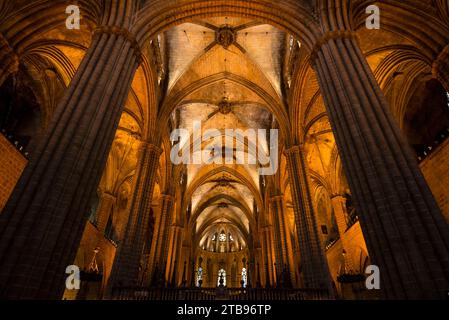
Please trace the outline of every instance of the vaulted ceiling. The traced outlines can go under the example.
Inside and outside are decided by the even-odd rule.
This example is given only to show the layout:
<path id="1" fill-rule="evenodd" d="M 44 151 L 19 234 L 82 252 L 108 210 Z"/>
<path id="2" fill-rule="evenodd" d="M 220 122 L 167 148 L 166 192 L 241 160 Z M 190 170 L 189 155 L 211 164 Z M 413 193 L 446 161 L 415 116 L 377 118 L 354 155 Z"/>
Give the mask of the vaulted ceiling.
<path id="1" fill-rule="evenodd" d="M 269 130 L 276 127 L 276 117 L 273 111 L 284 108 L 282 74 L 285 52 L 289 46 L 289 36 L 272 26 L 241 18 L 217 17 L 179 25 L 160 35 L 158 39 L 160 46 L 165 53 L 163 58 L 166 69 L 167 94 L 164 107 L 172 109 L 170 120 L 173 128 L 187 129 L 191 138 L 180 142 L 183 148 L 200 142 L 202 147 L 210 145 L 210 141 L 194 141 L 198 138 L 193 135 L 194 127 L 200 125 L 202 132 L 209 129 L 219 129 L 224 143 L 227 129 L 254 130 L 262 129 Z M 192 212 L 190 224 L 196 234 L 197 244 L 203 246 L 215 235 L 225 230 L 231 230 L 239 248 L 245 248 L 248 235 L 255 227 L 257 210 L 263 210 L 258 169 L 261 164 L 237 164 L 230 159 L 233 164 L 226 164 L 223 158 L 223 164 L 186 164 L 187 190 L 184 201 L 190 203 Z M 269 139 L 265 136 L 258 144 L 268 156 L 269 153 Z M 247 157 L 249 147 L 246 142 L 245 154 Z"/>

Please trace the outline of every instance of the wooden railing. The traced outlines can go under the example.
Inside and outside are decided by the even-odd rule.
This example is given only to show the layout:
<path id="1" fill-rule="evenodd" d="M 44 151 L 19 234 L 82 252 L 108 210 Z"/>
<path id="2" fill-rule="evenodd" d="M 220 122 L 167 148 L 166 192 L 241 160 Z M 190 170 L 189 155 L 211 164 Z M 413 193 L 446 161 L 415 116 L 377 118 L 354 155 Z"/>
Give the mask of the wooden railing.
<path id="1" fill-rule="evenodd" d="M 322 290 L 300 289 L 268 288 L 249 288 L 245 289 L 241 288 L 150 288 L 128 287 L 114 288 L 113 297 L 114 300 L 145 300 L 168 301 L 184 300 L 189 301 L 224 300 L 269 301 L 290 301 L 327 299 L 327 293 Z"/>

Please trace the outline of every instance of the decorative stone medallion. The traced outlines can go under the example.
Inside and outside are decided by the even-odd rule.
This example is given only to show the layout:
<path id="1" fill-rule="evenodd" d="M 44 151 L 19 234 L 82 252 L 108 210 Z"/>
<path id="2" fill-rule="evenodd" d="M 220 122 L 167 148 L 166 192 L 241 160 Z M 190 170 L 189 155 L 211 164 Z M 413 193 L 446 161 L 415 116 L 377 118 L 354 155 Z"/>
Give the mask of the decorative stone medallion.
<path id="1" fill-rule="evenodd" d="M 218 29 L 216 33 L 216 40 L 219 45 L 226 49 L 236 41 L 236 34 L 234 30 L 231 27 L 227 26 L 223 26 Z"/>
<path id="2" fill-rule="evenodd" d="M 222 101 L 220 101 L 218 105 L 219 109 L 219 112 L 225 115 L 230 113 L 232 109 L 231 110 L 231 105 L 227 98 L 223 98 Z"/>

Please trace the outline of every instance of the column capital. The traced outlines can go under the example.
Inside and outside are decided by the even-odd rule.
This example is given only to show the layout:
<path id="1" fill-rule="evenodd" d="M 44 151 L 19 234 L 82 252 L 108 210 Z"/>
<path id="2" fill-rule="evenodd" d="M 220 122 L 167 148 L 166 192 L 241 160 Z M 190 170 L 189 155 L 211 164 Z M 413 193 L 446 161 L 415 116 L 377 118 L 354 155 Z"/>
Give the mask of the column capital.
<path id="1" fill-rule="evenodd" d="M 128 29 L 118 26 L 108 26 L 102 25 L 104 26 L 99 26 L 93 30 L 93 36 L 95 37 L 96 35 L 103 34 L 110 34 L 123 37 L 130 43 L 139 64 L 141 64 L 143 58 L 142 57 L 142 51 L 139 44 L 136 39 L 135 35 L 128 30 Z"/>
<path id="2" fill-rule="evenodd" d="M 295 153 L 300 153 L 304 151 L 304 143 L 300 143 L 300 144 L 293 145 L 288 147 L 284 150 L 284 154 L 287 156 L 292 154 Z"/>
<path id="3" fill-rule="evenodd" d="M 343 195 L 337 194 L 335 194 L 330 197 L 331 198 L 331 202 L 335 209 L 335 206 L 341 206 L 342 208 L 346 208 L 346 197 Z"/>
<path id="4" fill-rule="evenodd" d="M 176 231 L 181 231 L 184 227 L 181 225 L 176 223 L 174 224 L 173 224 L 169 227 L 172 229 Z"/>
<path id="5" fill-rule="evenodd" d="M 109 199 L 115 201 L 117 198 L 117 196 L 107 191 L 102 191 L 101 193 L 101 197 L 104 198 Z"/>
<path id="6" fill-rule="evenodd" d="M 105 188 L 99 186 L 96 191 L 99 196 L 101 197 L 105 196 L 108 197 L 112 197 L 116 198 L 117 196 L 115 195 L 110 191 Z"/>
<path id="7" fill-rule="evenodd" d="M 265 224 L 267 225 L 262 226 L 263 231 L 268 232 L 272 229 L 272 225 L 270 224 Z"/>
<path id="8" fill-rule="evenodd" d="M 275 202 L 281 200 L 283 200 L 283 194 L 275 194 L 277 195 L 272 195 L 269 199 L 270 202 Z"/>
<path id="9" fill-rule="evenodd" d="M 173 202 L 174 198 L 172 195 L 166 194 L 161 194 L 159 198 L 162 201 Z"/>
<path id="10" fill-rule="evenodd" d="M 141 140 L 141 143 L 140 148 L 144 151 L 152 152 L 158 155 L 161 155 L 163 149 L 151 142 L 145 141 L 146 140 Z"/>
<path id="11" fill-rule="evenodd" d="M 334 193 L 336 194 L 333 194 L 330 196 L 331 200 L 340 200 L 340 199 L 344 200 L 347 198 L 342 194 Z"/>
<path id="12" fill-rule="evenodd" d="M 310 56 L 310 60 L 312 64 L 315 62 L 318 52 L 321 50 L 322 46 L 331 40 L 336 39 L 350 39 L 357 40 L 357 36 L 356 35 L 353 31 L 349 30 L 337 30 L 335 31 L 329 31 L 325 33 L 319 38 L 316 41 L 312 49 Z"/>

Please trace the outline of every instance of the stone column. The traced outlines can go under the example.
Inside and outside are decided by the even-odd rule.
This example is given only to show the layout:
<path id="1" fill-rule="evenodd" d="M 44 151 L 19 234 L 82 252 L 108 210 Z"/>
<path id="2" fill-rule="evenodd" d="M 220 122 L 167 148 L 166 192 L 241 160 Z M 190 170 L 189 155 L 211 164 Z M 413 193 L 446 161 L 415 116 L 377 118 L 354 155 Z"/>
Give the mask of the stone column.
<path id="1" fill-rule="evenodd" d="M 189 262 L 191 258 L 191 247 L 189 243 L 185 240 L 182 241 L 181 255 L 181 259 L 183 266 L 183 270 L 181 278 L 181 286 L 185 287 L 189 285 L 189 270 L 190 264 Z"/>
<path id="2" fill-rule="evenodd" d="M 169 227 L 170 231 L 170 234 L 169 249 L 167 253 L 166 279 L 170 282 L 173 277 L 174 270 L 175 266 L 175 262 L 178 260 L 179 239 L 182 227 L 177 225 L 173 225 Z"/>
<path id="3" fill-rule="evenodd" d="M 284 263 L 286 262 L 286 247 L 283 243 L 284 239 L 282 231 L 281 216 L 280 218 L 279 211 L 277 201 L 274 197 L 270 198 L 270 203 L 272 212 L 274 233 L 275 249 L 275 254 L 277 269 L 278 267 L 277 273 L 277 277 L 279 276 L 284 267 Z"/>
<path id="4" fill-rule="evenodd" d="M 83 230 L 87 221 L 89 202 L 98 185 L 125 103 L 135 71 L 139 65 L 140 55 L 138 47 L 130 32 L 120 27 L 103 27 L 97 30 L 91 45 L 64 96 L 58 106 L 52 121 L 23 174 L 8 204 L 0 216 L 0 297 L 13 299 L 24 298 L 32 299 L 37 298 L 53 299 L 60 298 L 65 287 L 66 267 L 73 263 Z M 124 12 L 117 11 L 115 17 L 120 20 Z"/>
<path id="5" fill-rule="evenodd" d="M 291 279 L 283 279 L 290 283 L 292 282 L 290 271 L 294 265 L 293 258 L 293 250 L 291 241 L 290 237 L 288 233 L 288 229 L 286 217 L 286 210 L 284 200 L 282 195 L 278 195 L 271 198 L 272 205 L 274 210 L 276 210 L 279 223 L 281 241 L 280 243 L 282 255 L 282 264 L 278 264 L 279 269 L 280 268 L 279 272 L 282 273 L 286 267 L 287 275 Z"/>
<path id="6" fill-rule="evenodd" d="M 337 227 L 338 229 L 343 250 L 347 251 L 348 246 L 346 237 L 345 233 L 347 229 L 346 212 L 346 200 L 343 196 L 339 195 L 335 195 L 331 197 L 331 201 L 336 220 Z M 352 258 L 349 254 L 345 256 L 345 264 L 348 270 L 353 270 L 353 263 Z"/>
<path id="7" fill-rule="evenodd" d="M 435 78 L 439 80 L 448 93 L 449 91 L 449 43 L 442 51 L 434 62 L 432 66 L 432 73 Z"/>
<path id="8" fill-rule="evenodd" d="M 113 293 L 114 287 L 118 286 L 127 285 L 132 286 L 137 284 L 139 277 L 139 268 L 141 257 L 144 247 L 145 235 L 146 235 L 149 222 L 149 218 L 157 168 L 159 164 L 159 158 L 162 151 L 157 145 L 143 141 L 140 146 L 139 157 L 133 194 L 129 215 L 124 238 L 117 251 L 108 285 L 108 294 Z"/>
<path id="9" fill-rule="evenodd" d="M 173 243 L 175 239 L 175 235 L 176 237 L 174 226 L 170 226 L 164 231 L 168 233 L 167 240 L 167 245 L 168 249 L 167 252 L 167 256 L 163 259 L 165 267 L 165 272 L 163 276 L 165 281 L 168 282 L 170 278 L 171 268 L 172 260 L 171 262 L 172 257 L 171 255 L 174 244 Z"/>
<path id="10" fill-rule="evenodd" d="M 263 272 L 264 285 L 267 287 L 269 286 L 271 281 L 271 277 L 269 268 L 270 264 L 269 259 L 269 254 L 270 254 L 267 247 L 266 236 L 265 227 L 259 229 L 261 230 L 259 231 L 260 235 L 262 251 L 261 260 L 261 269 Z"/>
<path id="11" fill-rule="evenodd" d="M 162 194 L 160 198 L 160 203 L 159 222 L 155 228 L 150 255 L 149 264 L 148 271 L 149 269 L 149 279 L 151 279 L 155 276 L 153 275 L 155 264 L 157 263 L 159 267 L 159 271 L 160 275 L 164 275 L 166 270 L 165 267 L 166 267 L 168 247 L 169 227 L 171 223 L 173 204 L 173 196 L 164 194 Z"/>
<path id="12" fill-rule="evenodd" d="M 289 284 L 294 284 L 296 277 L 294 270 L 294 245 L 291 238 L 289 226 L 288 222 L 287 209 L 283 196 L 278 198 L 279 205 L 282 209 L 282 219 L 284 230 L 284 235 L 287 254 L 287 269 L 289 277 Z"/>
<path id="13" fill-rule="evenodd" d="M 270 282 L 272 286 L 275 286 L 277 281 L 277 271 L 275 268 L 275 264 L 276 256 L 274 247 L 273 230 L 273 226 L 270 225 L 265 228 L 266 235 L 267 249 L 269 253 L 268 260 L 269 264 Z"/>
<path id="14" fill-rule="evenodd" d="M 113 195 L 107 192 L 102 192 L 100 199 L 100 201 L 96 214 L 96 221 L 97 229 L 102 233 L 104 233 L 111 214 L 113 207 L 116 202 L 116 196 Z"/>
<path id="15" fill-rule="evenodd" d="M 290 181 L 296 227 L 300 252 L 301 256 L 300 258 L 302 269 L 303 281 L 306 288 L 322 289 L 329 291 L 329 297 L 332 297 L 332 287 L 327 262 L 318 233 L 316 218 L 310 192 L 307 168 L 302 147 L 298 146 L 293 146 L 285 151 Z"/>
<path id="16" fill-rule="evenodd" d="M 176 247 L 174 260 L 175 262 L 173 274 L 174 283 L 177 287 L 180 283 L 180 276 L 182 275 L 183 257 L 183 239 L 184 229 L 183 227 L 179 227 Z"/>
<path id="17" fill-rule="evenodd" d="M 312 55 L 312 62 L 318 77 L 322 93 L 343 163 L 359 214 L 360 221 L 372 262 L 380 267 L 381 276 L 381 288 L 386 299 L 398 299 L 443 298 L 443 294 L 449 287 L 449 229 L 421 173 L 416 159 L 390 113 L 390 108 L 353 34 L 347 31 L 335 31 L 328 33 L 318 41 Z"/>
<path id="18" fill-rule="evenodd" d="M 262 262 L 263 257 L 262 248 L 259 243 L 259 246 L 255 248 L 256 252 L 255 271 L 255 279 L 254 286 L 259 288 L 263 285 L 262 284 L 261 268 L 263 265 L 263 260 Z"/>
<path id="19" fill-rule="evenodd" d="M 19 69 L 19 59 L 17 55 L 11 47 L 8 42 L 6 38 L 0 33 L 0 87 L 4 82 L 8 78 L 10 74 L 16 73 Z"/>

